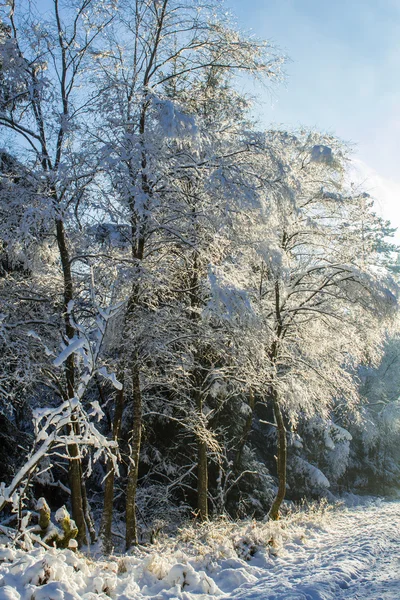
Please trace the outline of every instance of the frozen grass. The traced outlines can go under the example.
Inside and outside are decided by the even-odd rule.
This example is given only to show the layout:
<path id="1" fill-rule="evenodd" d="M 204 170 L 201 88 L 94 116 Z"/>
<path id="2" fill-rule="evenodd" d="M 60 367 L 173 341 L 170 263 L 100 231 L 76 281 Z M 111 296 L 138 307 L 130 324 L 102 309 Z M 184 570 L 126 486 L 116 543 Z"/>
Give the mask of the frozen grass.
<path id="1" fill-rule="evenodd" d="M 250 583 L 254 576 L 249 569 L 250 562 L 257 564 L 258 568 L 267 569 L 273 564 L 275 557 L 285 554 L 285 548 L 304 543 L 317 530 L 321 531 L 328 527 L 336 507 L 324 503 L 308 505 L 290 512 L 278 522 L 264 522 L 251 521 L 235 522 L 223 517 L 203 524 L 186 523 L 173 538 L 161 535 L 154 544 L 135 548 L 132 554 L 97 558 L 67 550 L 36 548 L 28 552 L 4 547 L 0 552 L 0 600 L 91 600 L 110 597 L 126 600 L 142 598 L 184 598 L 188 600 L 206 594 L 211 597 L 223 596 L 244 583 Z"/>
<path id="2" fill-rule="evenodd" d="M 228 558 L 239 558 L 247 560 L 261 551 L 274 555 L 280 552 L 288 541 L 305 539 L 310 530 L 324 528 L 330 520 L 332 513 L 340 508 L 341 504 L 332 505 L 324 501 L 316 503 L 305 503 L 300 507 L 287 509 L 285 517 L 277 521 L 268 521 L 262 522 L 254 520 L 234 521 L 224 517 L 203 523 L 189 522 L 179 529 L 175 537 L 165 537 L 161 535 L 152 546 L 140 548 L 139 552 L 148 552 L 172 559 L 179 557 L 183 553 L 193 561 L 204 563 L 208 561 L 218 561 Z"/>

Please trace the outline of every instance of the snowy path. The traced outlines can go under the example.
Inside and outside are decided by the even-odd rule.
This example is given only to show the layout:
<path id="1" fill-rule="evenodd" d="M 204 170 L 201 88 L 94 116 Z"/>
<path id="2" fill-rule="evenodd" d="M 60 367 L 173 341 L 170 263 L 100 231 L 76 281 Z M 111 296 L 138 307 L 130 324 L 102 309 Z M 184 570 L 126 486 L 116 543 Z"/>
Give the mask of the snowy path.
<path id="1" fill-rule="evenodd" d="M 243 586 L 232 593 L 230 597 L 245 600 L 343 600 L 400 600 L 400 502 L 392 502 L 370 507 L 362 507 L 337 513 L 327 532 L 318 532 L 313 539 L 308 539 L 304 545 L 293 544 L 285 547 L 285 553 L 276 559 L 273 568 L 258 574 L 257 581 Z"/>

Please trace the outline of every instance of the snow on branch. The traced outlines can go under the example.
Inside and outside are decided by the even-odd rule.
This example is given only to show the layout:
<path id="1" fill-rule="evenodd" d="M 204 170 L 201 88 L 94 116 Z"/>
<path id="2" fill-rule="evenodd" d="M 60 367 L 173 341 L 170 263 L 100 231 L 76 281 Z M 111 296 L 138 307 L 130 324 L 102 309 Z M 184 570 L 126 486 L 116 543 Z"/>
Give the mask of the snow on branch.
<path id="1" fill-rule="evenodd" d="M 82 366 L 75 395 L 55 407 L 39 408 L 33 411 L 35 442 L 33 448 L 24 465 L 17 473 L 8 486 L 3 482 L 0 483 L 0 511 L 10 502 L 16 511 L 22 504 L 26 488 L 33 473 L 45 457 L 54 453 L 69 460 L 69 447 L 74 445 L 79 448 L 80 456 L 88 452 L 89 447 L 95 450 L 94 458 L 95 462 L 104 454 L 113 461 L 114 467 L 118 473 L 117 456 L 115 452 L 116 442 L 108 439 L 97 429 L 93 419 L 100 420 L 103 414 L 98 402 L 90 402 L 91 412 L 87 412 L 82 403 L 82 399 L 93 377 L 99 373 L 111 381 L 118 390 L 121 386 L 114 373 L 109 374 L 105 367 L 98 367 L 99 355 L 109 320 L 119 310 L 120 306 L 103 308 L 99 307 L 95 327 L 89 331 L 76 324 L 72 316 L 73 305 L 68 307 L 71 321 L 76 330 L 76 334 L 53 362 L 54 366 L 59 367 L 73 354 L 79 357 Z"/>

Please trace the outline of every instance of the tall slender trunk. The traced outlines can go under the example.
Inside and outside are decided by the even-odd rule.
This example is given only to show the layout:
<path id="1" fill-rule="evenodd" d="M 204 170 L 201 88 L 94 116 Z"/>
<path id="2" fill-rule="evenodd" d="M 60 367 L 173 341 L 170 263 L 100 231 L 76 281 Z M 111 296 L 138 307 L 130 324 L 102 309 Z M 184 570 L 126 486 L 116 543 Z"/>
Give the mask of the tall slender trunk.
<path id="1" fill-rule="evenodd" d="M 208 471 L 207 448 L 207 444 L 199 436 L 197 447 L 197 481 L 198 479 L 197 488 L 197 505 L 199 518 L 203 521 L 208 519 Z M 201 416 L 203 412 L 203 400 L 201 390 L 196 391 L 197 397 L 197 410 Z"/>
<path id="2" fill-rule="evenodd" d="M 269 512 L 269 518 L 273 520 L 279 519 L 279 511 L 286 494 L 286 479 L 287 457 L 287 445 L 286 430 L 277 392 L 276 388 L 273 388 L 272 393 L 273 408 L 277 429 L 277 463 L 278 485 L 278 491 Z"/>
<path id="3" fill-rule="evenodd" d="M 136 507 L 136 497 L 138 480 L 142 425 L 142 397 L 140 383 L 140 370 L 136 348 L 131 355 L 132 388 L 133 396 L 133 421 L 131 430 L 130 453 L 126 494 L 126 550 L 138 542 Z M 129 204 L 131 212 L 132 244 L 132 257 L 137 266 L 137 276 L 133 283 L 132 290 L 127 309 L 127 321 L 134 326 L 134 313 L 139 303 L 140 293 L 140 270 L 144 258 L 146 235 L 147 217 L 138 217 L 135 204 L 135 198 L 131 197 Z M 144 97 L 139 122 L 139 130 L 142 148 L 141 157 L 141 176 L 140 180 L 141 188 L 147 199 L 148 204 L 152 191 L 147 172 L 147 155 L 144 140 L 147 112 L 149 105 L 149 99 Z M 132 182 L 136 182 L 135 170 L 129 167 L 129 171 Z M 147 86 L 147 71 L 144 80 Z"/>
<path id="4" fill-rule="evenodd" d="M 129 462 L 126 492 L 126 531 L 125 542 L 127 550 L 138 543 L 136 508 L 136 501 L 141 443 L 142 421 L 142 396 L 140 382 L 140 370 L 138 353 L 136 349 L 131 354 L 132 395 L 133 403 L 133 420 L 131 429 Z M 137 240 L 132 239 L 132 256 L 138 267 L 127 309 L 127 322 L 133 328 L 135 317 L 135 310 L 138 306 L 140 297 L 140 278 L 139 274 L 144 256 L 145 244 L 145 222 L 138 225 L 132 203 L 132 213 L 131 217 L 132 227 L 132 232 L 138 232 Z M 149 195 L 150 191 L 146 172 L 146 157 L 143 150 L 142 159 L 142 189 Z M 143 117 L 143 129 L 144 133 L 144 115 Z"/>
<path id="5" fill-rule="evenodd" d="M 281 313 L 281 302 L 279 281 L 275 281 L 275 307 L 276 329 L 276 339 L 273 343 L 271 348 L 270 357 L 273 369 L 275 373 L 272 378 L 271 394 L 274 414 L 277 430 L 277 461 L 278 491 L 269 512 L 269 517 L 273 520 L 279 519 L 279 509 L 285 497 L 286 491 L 287 453 L 287 444 L 286 431 L 282 411 L 280 405 L 277 384 L 275 380 L 278 370 L 279 343 L 285 334 Z"/>
<path id="6" fill-rule="evenodd" d="M 131 434 L 131 449 L 126 496 L 126 549 L 138 542 L 136 510 L 136 498 L 141 441 L 142 423 L 142 397 L 140 385 L 140 374 L 137 353 L 134 351 L 132 365 L 133 407 L 133 421 Z M 143 261 L 146 235 L 147 217 L 138 217 L 135 205 L 135 198 L 130 199 L 132 234 L 132 256 L 138 265 Z M 153 46 L 148 55 L 148 61 L 143 78 L 143 89 L 148 89 L 150 82 L 153 68 L 162 35 L 167 8 L 169 0 L 163 0 L 160 6 L 156 11 L 156 26 Z M 145 146 L 144 139 L 147 123 L 147 112 L 150 102 L 146 91 L 142 104 L 139 122 L 139 131 L 142 149 L 141 156 L 141 186 L 142 190 L 149 201 L 152 191 L 147 172 L 147 151 Z M 128 307 L 128 315 L 131 314 L 137 303 L 139 296 L 139 282 L 134 284 Z M 130 164 L 129 171 L 132 183 L 136 183 L 135 169 Z"/>
<path id="7" fill-rule="evenodd" d="M 132 371 L 133 401 L 133 419 L 130 443 L 131 448 L 126 495 L 126 549 L 128 550 L 132 545 L 136 545 L 138 542 L 137 519 L 136 514 L 136 499 L 138 479 L 142 426 L 142 397 L 140 385 L 140 375 L 137 363 L 137 358 L 135 356 Z"/>
<path id="8" fill-rule="evenodd" d="M 69 461 L 69 481 L 71 492 L 71 499 L 72 515 L 78 529 L 77 541 L 81 545 L 87 543 L 86 528 L 82 490 L 83 485 L 81 460 L 77 444 L 73 443 L 68 445 Z M 61 218 L 56 219 L 56 235 L 60 256 L 63 275 L 64 291 L 64 301 L 63 306 L 65 329 L 65 334 L 68 339 L 72 339 L 75 332 L 73 327 L 70 322 L 69 311 L 69 305 L 74 296 L 73 289 L 73 283 L 69 253 L 67 245 L 64 224 Z M 72 399 L 75 394 L 75 359 L 72 353 L 67 359 L 65 363 L 65 373 L 68 398 Z M 71 433 L 77 435 L 79 432 L 79 426 L 73 413 L 72 415 Z M 55 190 L 52 195 L 57 199 Z"/>
<path id="9" fill-rule="evenodd" d="M 197 441 L 197 506 L 199 519 L 203 521 L 208 518 L 208 468 L 207 445 L 200 434 Z M 190 306 L 191 310 L 190 317 L 193 322 L 197 324 L 200 320 L 199 309 L 201 302 L 199 295 L 199 286 L 200 280 L 199 273 L 198 254 L 196 250 L 193 255 L 193 267 L 190 282 Z M 199 416 L 202 421 L 203 414 L 203 403 L 201 365 L 201 351 L 198 347 L 195 356 L 195 360 L 196 364 L 193 375 L 193 394 L 196 407 Z M 194 229 L 197 230 L 196 215 L 195 209 L 193 208 Z"/>
<path id="10" fill-rule="evenodd" d="M 78 529 L 77 542 L 78 540 L 79 545 L 87 545 L 86 524 L 83 506 L 82 489 L 82 479 L 81 462 L 79 454 L 79 449 L 77 444 L 71 444 L 68 446 L 69 458 L 69 468 L 68 472 L 69 476 L 69 482 L 71 493 L 71 501 L 72 515 Z"/>
<path id="11" fill-rule="evenodd" d="M 140 373 L 136 351 L 132 363 L 133 406 L 133 421 L 131 434 L 131 451 L 126 494 L 126 545 L 127 549 L 138 541 L 136 511 L 136 498 L 141 441 L 142 421 L 142 397 L 140 385 Z M 146 235 L 147 217 L 138 217 L 135 205 L 135 199 L 131 197 L 130 202 L 132 234 L 132 258 L 138 265 L 143 261 Z M 143 78 L 143 88 L 145 91 L 149 87 L 154 65 L 162 35 L 167 8 L 169 0 L 164 0 L 156 10 L 156 25 L 152 49 L 149 48 L 147 65 Z M 147 112 L 150 102 L 146 91 L 142 104 L 139 121 L 139 131 L 142 149 L 141 156 L 141 188 L 147 198 L 151 197 L 152 191 L 147 172 L 147 152 L 144 141 L 147 122 Z M 128 315 L 131 315 L 137 303 L 139 296 L 139 282 L 134 283 L 132 294 L 128 304 Z M 132 183 L 136 183 L 135 167 L 129 166 L 129 173 Z"/>
<path id="12" fill-rule="evenodd" d="M 100 535 L 104 553 L 109 554 L 112 549 L 112 524 L 113 508 L 114 492 L 115 470 L 113 461 L 110 457 L 107 462 L 106 473 L 102 519 L 100 530 Z M 120 434 L 124 404 L 124 390 L 123 388 L 117 392 L 115 402 L 115 409 L 113 423 L 113 440 L 118 442 Z M 117 380 L 122 381 L 122 375 L 120 375 Z"/>
<path id="13" fill-rule="evenodd" d="M 130 433 L 130 447 L 126 494 L 126 548 L 129 549 L 133 545 L 138 543 L 137 521 L 136 514 L 136 500 L 141 442 L 142 420 L 142 397 L 140 383 L 140 374 L 137 351 L 131 357 L 132 390 L 133 408 L 133 418 Z M 107 471 L 105 483 L 103 511 L 101 529 L 101 535 L 104 553 L 110 553 L 112 546 L 111 534 L 113 507 L 115 471 L 113 463 L 110 458 L 107 463 Z M 116 395 L 115 409 L 113 425 L 113 439 L 117 442 L 120 435 L 125 398 L 126 388 L 124 383 L 124 388 Z M 135 281 L 128 304 L 126 319 L 126 325 L 133 323 L 132 315 L 138 301 L 139 293 L 138 285 Z M 139 259 L 142 259 L 144 245 L 140 243 Z M 120 374 L 119 380 L 126 379 Z"/>

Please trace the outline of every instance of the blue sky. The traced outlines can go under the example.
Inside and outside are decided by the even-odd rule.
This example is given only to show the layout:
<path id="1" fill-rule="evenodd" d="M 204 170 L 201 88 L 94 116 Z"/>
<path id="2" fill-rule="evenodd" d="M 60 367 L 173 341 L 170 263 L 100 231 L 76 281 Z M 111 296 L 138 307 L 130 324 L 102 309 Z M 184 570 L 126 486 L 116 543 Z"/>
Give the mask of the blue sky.
<path id="1" fill-rule="evenodd" d="M 226 0 L 226 5 L 235 15 L 240 28 L 253 31 L 256 36 L 271 40 L 292 60 L 285 67 L 287 75 L 285 84 L 274 88 L 270 94 L 259 88 L 264 101 L 257 108 L 257 113 L 263 125 L 282 124 L 293 127 L 301 125 L 327 131 L 355 144 L 355 162 L 357 177 L 364 182 L 365 188 L 378 198 L 377 209 L 396 226 L 400 226 L 400 0 Z M 400 243 L 400 230 L 396 238 Z"/>

